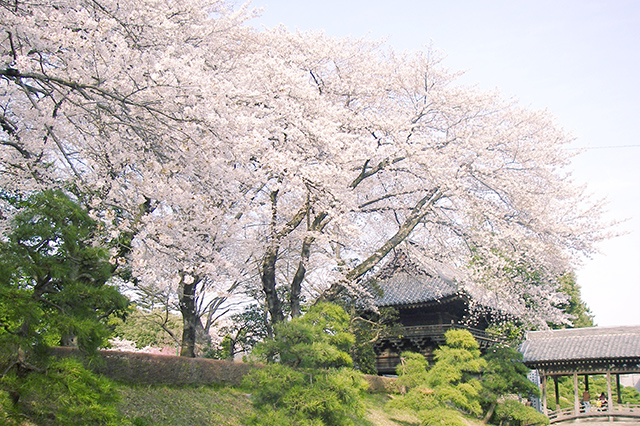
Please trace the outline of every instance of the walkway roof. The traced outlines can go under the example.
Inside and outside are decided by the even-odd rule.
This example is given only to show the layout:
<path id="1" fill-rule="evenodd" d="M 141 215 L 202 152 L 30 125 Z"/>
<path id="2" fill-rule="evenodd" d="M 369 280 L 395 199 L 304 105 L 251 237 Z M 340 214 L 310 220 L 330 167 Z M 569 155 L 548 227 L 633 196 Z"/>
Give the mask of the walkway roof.
<path id="1" fill-rule="evenodd" d="M 557 371 L 566 370 L 570 367 L 576 369 L 586 371 L 594 370 L 628 372 L 640 371 L 640 326 L 622 326 L 618 327 L 597 327 L 528 332 L 525 341 L 521 346 L 520 351 L 523 355 L 524 363 L 532 368 L 544 369 L 550 371 Z"/>

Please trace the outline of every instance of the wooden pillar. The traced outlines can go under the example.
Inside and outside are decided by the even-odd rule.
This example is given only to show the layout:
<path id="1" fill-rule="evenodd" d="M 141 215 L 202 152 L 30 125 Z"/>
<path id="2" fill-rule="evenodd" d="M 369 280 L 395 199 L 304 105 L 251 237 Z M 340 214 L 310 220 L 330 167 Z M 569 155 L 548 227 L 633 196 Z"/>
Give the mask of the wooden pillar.
<path id="1" fill-rule="evenodd" d="M 608 398 L 607 403 L 607 410 L 610 412 L 614 411 L 613 410 L 612 392 L 611 383 L 611 375 L 610 371 L 607 371 L 606 375 L 607 385 Z"/>
<path id="2" fill-rule="evenodd" d="M 556 410 L 560 409 L 559 408 L 559 391 L 558 376 L 553 376 L 554 384 L 555 396 Z"/>
<path id="3" fill-rule="evenodd" d="M 589 375 L 585 373 L 584 377 L 584 381 L 585 385 L 583 396 L 581 399 L 584 406 L 584 412 L 589 412 L 591 408 L 591 401 L 590 403 L 591 398 L 589 390 Z"/>
<path id="4" fill-rule="evenodd" d="M 548 415 L 547 400 L 547 395 L 546 376 L 543 372 L 542 375 L 541 379 L 542 394 L 542 405 L 543 413 L 546 417 Z"/>
<path id="5" fill-rule="evenodd" d="M 617 402 L 618 404 L 622 404 L 621 392 L 620 375 L 621 374 L 616 374 L 616 382 L 617 398 Z"/>
<path id="6" fill-rule="evenodd" d="M 587 374 L 584 375 L 585 381 L 585 391 L 588 392 L 589 390 L 589 375 Z"/>
<path id="7" fill-rule="evenodd" d="M 578 376 L 577 372 L 574 372 L 573 375 L 574 398 L 574 414 L 579 417 L 580 409 L 580 403 L 578 393 Z"/>

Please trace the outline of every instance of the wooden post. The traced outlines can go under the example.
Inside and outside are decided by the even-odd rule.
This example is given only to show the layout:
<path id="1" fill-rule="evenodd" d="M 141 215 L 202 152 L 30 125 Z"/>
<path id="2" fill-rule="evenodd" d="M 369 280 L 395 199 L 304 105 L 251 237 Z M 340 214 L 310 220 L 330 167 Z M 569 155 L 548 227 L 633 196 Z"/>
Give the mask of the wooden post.
<path id="1" fill-rule="evenodd" d="M 584 375 L 585 381 L 585 391 L 589 392 L 589 375 L 587 374 Z"/>
<path id="2" fill-rule="evenodd" d="M 617 401 L 618 404 L 622 404 L 621 392 L 620 375 L 621 374 L 616 374 Z"/>
<path id="3" fill-rule="evenodd" d="M 555 395 L 556 409 L 557 411 L 559 408 L 559 391 L 558 376 L 553 376 L 554 384 Z"/>
<path id="4" fill-rule="evenodd" d="M 542 404 L 543 414 L 548 417 L 547 399 L 546 380 L 546 376 L 543 372 L 542 375 L 541 385 L 542 389 Z"/>
<path id="5" fill-rule="evenodd" d="M 574 398 L 574 414 L 577 416 L 575 417 L 579 416 L 580 410 L 580 403 L 578 393 L 578 376 L 577 372 L 573 372 Z"/>
<path id="6" fill-rule="evenodd" d="M 590 403 L 591 397 L 589 391 L 589 375 L 585 373 L 584 377 L 585 385 L 585 389 L 583 395 L 582 401 L 584 405 L 584 411 L 586 412 L 590 411 L 591 405 L 591 401 Z"/>
<path id="7" fill-rule="evenodd" d="M 607 410 L 610 412 L 614 411 L 613 410 L 612 392 L 611 383 L 611 375 L 610 371 L 607 371 L 606 375 L 607 385 L 608 398 L 607 403 Z"/>

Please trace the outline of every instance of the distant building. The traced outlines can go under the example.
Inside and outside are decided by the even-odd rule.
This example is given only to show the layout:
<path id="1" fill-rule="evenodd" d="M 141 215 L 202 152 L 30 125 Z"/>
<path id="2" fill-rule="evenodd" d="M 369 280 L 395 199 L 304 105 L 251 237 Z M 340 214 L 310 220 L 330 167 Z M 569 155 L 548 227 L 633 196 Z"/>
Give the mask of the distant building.
<path id="1" fill-rule="evenodd" d="M 467 328 L 478 340 L 482 350 L 497 341 L 485 332 L 490 323 L 492 313 L 498 313 L 494 308 L 485 307 L 486 315 L 477 315 L 471 307 L 473 299 L 454 278 L 455 272 L 443 265 L 421 265 L 414 261 L 402 250 L 370 280 L 371 285 L 379 288 L 380 294 L 375 303 L 378 308 L 393 308 L 397 310 L 401 327 L 396 333 L 387 335 L 377 341 L 374 345 L 376 356 L 376 367 L 379 374 L 395 374 L 395 369 L 400 360 L 400 354 L 405 351 L 418 352 L 431 359 L 434 350 L 445 342 L 444 333 L 451 328 Z"/>

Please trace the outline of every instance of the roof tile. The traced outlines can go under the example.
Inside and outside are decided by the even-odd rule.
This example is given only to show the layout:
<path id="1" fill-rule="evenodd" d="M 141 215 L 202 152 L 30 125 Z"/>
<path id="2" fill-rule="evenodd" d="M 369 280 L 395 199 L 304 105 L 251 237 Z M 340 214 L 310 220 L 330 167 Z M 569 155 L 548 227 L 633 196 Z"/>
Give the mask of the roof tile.
<path id="1" fill-rule="evenodd" d="M 597 327 L 528 332 L 525 342 L 521 345 L 521 351 L 525 362 L 558 361 L 567 360 L 621 358 L 631 358 L 640 357 L 640 326 L 627 326 L 625 327 Z"/>

